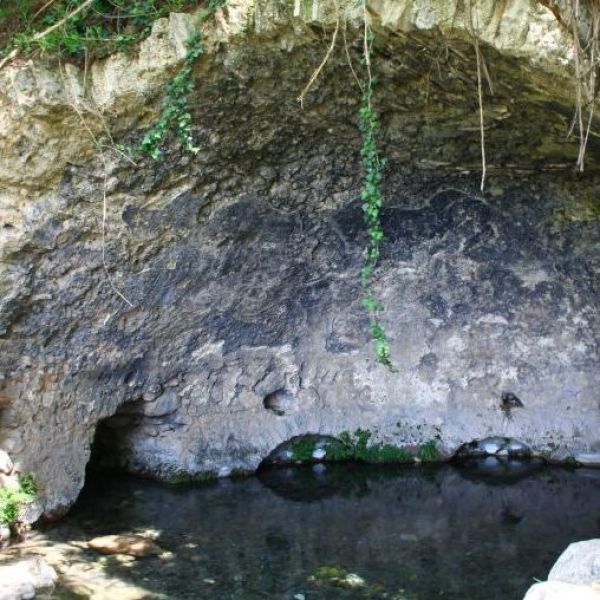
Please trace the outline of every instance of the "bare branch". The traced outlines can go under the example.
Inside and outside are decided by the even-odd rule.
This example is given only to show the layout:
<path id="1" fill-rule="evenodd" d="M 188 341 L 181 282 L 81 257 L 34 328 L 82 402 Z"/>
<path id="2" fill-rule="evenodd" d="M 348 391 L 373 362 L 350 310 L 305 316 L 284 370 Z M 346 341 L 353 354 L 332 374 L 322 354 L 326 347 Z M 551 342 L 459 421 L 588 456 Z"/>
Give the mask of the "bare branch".
<path id="1" fill-rule="evenodd" d="M 34 35 L 32 39 L 35 41 L 37 41 L 41 39 L 53 31 L 60 27 L 69 20 L 76 15 L 82 11 L 97 0 L 86 0 L 82 4 L 57 22 L 45 30 Z"/>
<path id="2" fill-rule="evenodd" d="M 70 19 L 82 11 L 94 2 L 96 0 L 86 0 L 82 4 L 57 22 L 45 30 L 34 35 L 31 39 L 34 41 L 39 41 L 52 32 L 63 25 Z M 15 59 L 19 54 L 19 49 L 15 47 L 0 63 L 0 70 L 9 62 Z"/>
<path id="3" fill-rule="evenodd" d="M 481 152 L 482 168 L 481 189 L 482 193 L 484 190 L 486 174 L 485 134 L 484 125 L 483 95 L 482 76 L 482 66 L 481 68 L 482 61 L 478 38 L 476 36 L 475 41 L 475 47 L 477 62 L 477 70 L 478 92 L 480 124 L 480 138 Z"/>
<path id="4" fill-rule="evenodd" d="M 33 16 L 31 20 L 33 21 L 34 20 L 42 13 L 52 4 L 57 0 L 48 0 Z"/>
<path id="5" fill-rule="evenodd" d="M 317 68 L 313 73 L 307 84 L 302 91 L 298 99 L 303 109 L 304 99 L 306 95 L 310 90 L 319 76 L 322 70 L 328 61 L 335 47 L 340 25 L 340 20 L 339 9 L 336 2 L 335 4 L 336 8 L 336 24 L 330 45 L 323 59 Z"/>

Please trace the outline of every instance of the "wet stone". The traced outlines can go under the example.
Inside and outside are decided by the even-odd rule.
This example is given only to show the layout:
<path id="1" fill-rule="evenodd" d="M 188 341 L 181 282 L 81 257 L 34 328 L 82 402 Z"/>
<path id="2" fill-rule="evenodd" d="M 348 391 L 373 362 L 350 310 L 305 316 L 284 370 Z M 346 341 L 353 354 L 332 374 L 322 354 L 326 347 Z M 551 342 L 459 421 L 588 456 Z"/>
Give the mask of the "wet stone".
<path id="1" fill-rule="evenodd" d="M 511 438 L 494 436 L 472 441 L 472 442 L 463 445 L 458 451 L 456 455 L 460 458 L 472 458 L 486 456 L 494 456 L 518 458 L 525 458 L 531 456 L 531 450 L 526 444 L 518 440 Z"/>

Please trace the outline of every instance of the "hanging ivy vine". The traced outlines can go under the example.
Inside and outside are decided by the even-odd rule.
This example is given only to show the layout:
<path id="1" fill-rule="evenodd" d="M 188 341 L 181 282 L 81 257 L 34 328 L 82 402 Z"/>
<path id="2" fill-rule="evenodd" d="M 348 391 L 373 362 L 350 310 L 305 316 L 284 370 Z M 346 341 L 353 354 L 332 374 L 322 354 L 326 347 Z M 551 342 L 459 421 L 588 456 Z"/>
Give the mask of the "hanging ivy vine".
<path id="1" fill-rule="evenodd" d="M 163 155 L 162 146 L 167 135 L 170 131 L 174 132 L 184 150 L 195 154 L 200 150 L 194 143 L 191 131 L 191 114 L 189 110 L 188 97 L 193 88 L 193 66 L 196 60 L 204 51 L 201 33 L 195 33 L 186 42 L 187 50 L 182 68 L 168 84 L 162 109 L 159 119 L 145 134 L 139 146 L 139 150 L 157 160 Z"/>
<path id="2" fill-rule="evenodd" d="M 363 87 L 362 103 L 360 109 L 360 128 L 363 135 L 361 154 L 363 169 L 363 177 L 361 195 L 363 213 L 369 237 L 367 246 L 364 251 L 364 264 L 361 271 L 361 281 L 364 292 L 362 303 L 369 313 L 370 321 L 370 331 L 375 347 L 376 358 L 379 363 L 391 368 L 392 364 L 388 339 L 379 319 L 383 307 L 373 291 L 373 275 L 380 256 L 380 245 L 384 238 L 380 215 L 383 202 L 381 186 L 386 160 L 379 156 L 376 140 L 379 124 L 378 115 L 372 105 L 374 81 L 371 72 L 370 46 L 371 34 L 367 24 L 367 16 L 365 11 L 364 50 L 364 57 L 367 70 L 367 80 Z"/>
<path id="3" fill-rule="evenodd" d="M 186 43 L 187 50 L 183 65 L 180 70 L 167 86 L 164 103 L 159 119 L 145 134 L 139 146 L 139 150 L 157 160 L 161 158 L 163 154 L 162 146 L 168 133 L 173 132 L 178 139 L 182 149 L 196 155 L 200 149 L 194 142 L 191 130 L 191 116 L 188 99 L 194 87 L 193 78 L 193 68 L 196 61 L 204 52 L 203 39 L 203 34 L 199 32 L 189 37 Z M 200 22 L 205 21 L 224 5 L 227 0 L 210 0 L 199 18 Z"/>
<path id="4" fill-rule="evenodd" d="M 372 33 L 369 27 L 368 14 L 366 0 L 363 0 L 363 55 L 367 77 L 365 82 L 361 83 L 354 69 L 346 45 L 346 54 L 350 68 L 362 92 L 362 100 L 359 113 L 361 131 L 363 136 L 361 150 L 363 173 L 361 192 L 362 208 L 368 234 L 368 244 L 364 251 L 364 262 L 361 272 L 361 284 L 364 291 L 362 302 L 369 314 L 369 330 L 375 346 L 376 358 L 378 362 L 392 369 L 392 364 L 389 343 L 379 317 L 384 308 L 376 297 L 373 287 L 373 277 L 380 255 L 380 245 L 384 238 L 380 215 L 383 202 L 381 187 L 386 160 L 378 155 L 376 138 L 379 127 L 378 115 L 372 105 L 374 81 L 371 70 L 371 49 Z M 334 50 L 340 26 L 340 11 L 336 2 L 336 24 L 329 47 L 320 64 L 315 70 L 298 98 L 302 107 L 306 96 L 315 83 Z"/>

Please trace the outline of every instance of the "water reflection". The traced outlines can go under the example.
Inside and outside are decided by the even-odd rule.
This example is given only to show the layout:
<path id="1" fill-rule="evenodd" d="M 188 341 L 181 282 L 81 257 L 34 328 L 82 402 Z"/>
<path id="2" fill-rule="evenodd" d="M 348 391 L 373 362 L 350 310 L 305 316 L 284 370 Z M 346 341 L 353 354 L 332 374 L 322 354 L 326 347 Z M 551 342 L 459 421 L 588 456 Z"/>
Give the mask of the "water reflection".
<path id="1" fill-rule="evenodd" d="M 521 598 L 534 577 L 544 578 L 557 556 L 571 541 L 600 536 L 600 478 L 583 471 L 517 466 L 508 476 L 502 464 L 499 473 L 480 463 L 473 467 L 413 468 L 325 465 L 265 470 L 256 477 L 238 481 L 225 480 L 194 487 L 175 488 L 135 479 L 99 479 L 89 484 L 71 516 L 45 533 L 56 541 L 75 538 L 85 540 L 97 535 L 154 529 L 160 532 L 158 544 L 175 555 L 172 560 L 145 558 L 125 567 L 114 561 L 105 566 L 114 575 L 142 586 L 151 593 L 171 599 L 200 598 L 264 598 L 291 599 L 304 596 L 306 600 L 356 598 L 508 600 Z M 363 584 L 353 588 L 343 583 L 362 580 Z"/>

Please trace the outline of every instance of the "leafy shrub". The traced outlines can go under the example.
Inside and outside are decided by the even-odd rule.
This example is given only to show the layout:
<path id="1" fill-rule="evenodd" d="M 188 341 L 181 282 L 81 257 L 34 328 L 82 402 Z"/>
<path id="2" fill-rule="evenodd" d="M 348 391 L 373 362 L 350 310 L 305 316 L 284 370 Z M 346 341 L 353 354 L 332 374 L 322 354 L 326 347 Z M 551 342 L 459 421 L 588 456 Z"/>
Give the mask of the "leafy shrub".
<path id="1" fill-rule="evenodd" d="M 38 492 L 38 485 L 31 473 L 20 474 L 18 479 L 19 485 L 16 489 L 5 487 L 0 488 L 0 523 L 11 525 L 15 523 L 18 519 L 21 511 L 24 506 L 34 501 Z"/>
<path id="2" fill-rule="evenodd" d="M 83 4 L 84 0 L 61 0 L 49 3 L 32 0 L 21 0 L 0 9 L 0 44 L 5 54 L 11 47 L 18 47 L 23 54 L 34 54 L 39 53 L 56 57 L 75 59 L 104 57 L 116 51 L 127 49 L 148 36 L 154 21 L 174 11 L 180 11 L 198 4 L 198 0 L 96 0 L 88 7 L 65 21 L 60 27 L 39 39 L 34 38 L 36 33 L 43 31 L 62 20 Z"/>

